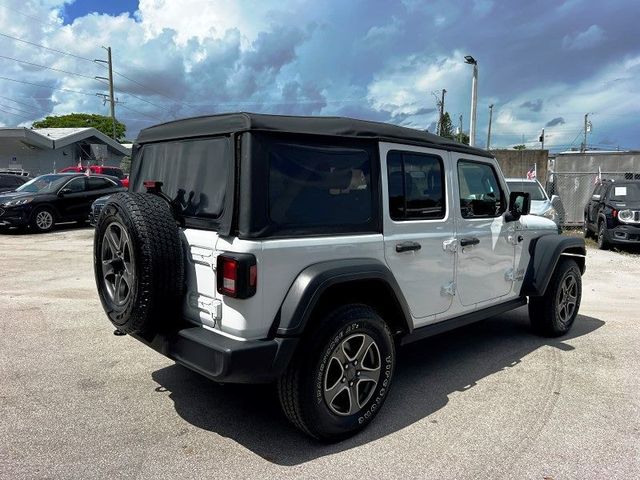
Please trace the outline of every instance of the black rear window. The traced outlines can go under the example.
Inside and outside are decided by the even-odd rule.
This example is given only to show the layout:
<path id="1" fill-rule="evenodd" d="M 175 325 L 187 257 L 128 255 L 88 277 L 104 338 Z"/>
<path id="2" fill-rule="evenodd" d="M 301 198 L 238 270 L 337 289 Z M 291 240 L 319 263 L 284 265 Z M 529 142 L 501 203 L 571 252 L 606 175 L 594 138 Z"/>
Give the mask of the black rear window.
<path id="1" fill-rule="evenodd" d="M 172 199 L 184 216 L 215 218 L 222 216 L 227 188 L 228 175 L 232 157 L 230 139 L 226 137 L 176 141 L 143 145 L 138 152 L 132 176 L 133 191 L 145 191 L 144 181 L 163 181 L 162 191 Z"/>
<path id="2" fill-rule="evenodd" d="M 269 155 L 269 218 L 278 225 L 287 227 L 361 225 L 369 223 L 372 215 L 371 160 L 369 153 L 362 149 L 343 146 L 325 146 L 284 143 L 275 143 L 270 146 Z"/>

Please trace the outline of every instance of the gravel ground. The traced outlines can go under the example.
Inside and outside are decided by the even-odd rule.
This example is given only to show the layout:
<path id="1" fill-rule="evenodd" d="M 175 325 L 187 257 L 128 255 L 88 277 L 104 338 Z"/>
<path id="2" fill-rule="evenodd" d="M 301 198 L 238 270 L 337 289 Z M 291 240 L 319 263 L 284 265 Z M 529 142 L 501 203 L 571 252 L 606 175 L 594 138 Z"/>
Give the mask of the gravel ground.
<path id="1" fill-rule="evenodd" d="M 128 337 L 115 337 L 98 301 L 92 275 L 92 230 L 67 228 L 47 235 L 0 235 L 0 454 L 0 479 L 36 478 L 140 478 L 338 478 L 581 479 L 640 479 L 640 326 L 638 321 L 640 257 L 589 249 L 581 314 L 569 336 L 553 340 L 536 337 L 527 330 L 526 308 L 402 349 L 394 387 L 382 413 L 365 433 L 337 445 L 321 445 L 307 439 L 287 424 L 279 410 L 273 390 L 267 386 L 217 385 L 181 367 Z"/>

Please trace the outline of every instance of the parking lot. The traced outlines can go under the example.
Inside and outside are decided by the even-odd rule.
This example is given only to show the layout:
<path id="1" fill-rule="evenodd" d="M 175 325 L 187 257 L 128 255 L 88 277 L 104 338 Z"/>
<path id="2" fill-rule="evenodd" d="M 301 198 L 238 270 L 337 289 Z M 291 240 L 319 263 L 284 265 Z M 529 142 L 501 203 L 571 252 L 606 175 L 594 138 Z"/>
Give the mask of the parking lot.
<path id="1" fill-rule="evenodd" d="M 528 332 L 526 308 L 402 349 L 394 387 L 381 415 L 364 433 L 336 445 L 314 443 L 286 423 L 270 386 L 217 385 L 177 365 L 129 337 L 115 337 L 97 298 L 92 271 L 92 230 L 67 227 L 46 235 L 2 234 L 0 241 L 0 477 L 8 478 L 336 478 L 623 479 L 640 478 L 640 325 L 638 314 L 640 303 L 640 255 L 589 249 L 580 314 L 569 336 L 557 339 L 543 339 Z"/>

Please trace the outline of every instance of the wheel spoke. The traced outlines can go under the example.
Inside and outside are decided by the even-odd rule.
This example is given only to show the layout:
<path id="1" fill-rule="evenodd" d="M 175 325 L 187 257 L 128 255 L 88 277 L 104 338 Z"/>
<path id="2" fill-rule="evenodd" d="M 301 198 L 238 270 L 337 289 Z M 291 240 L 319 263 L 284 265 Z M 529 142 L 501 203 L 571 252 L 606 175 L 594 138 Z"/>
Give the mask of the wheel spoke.
<path id="1" fill-rule="evenodd" d="M 365 336 L 361 334 L 356 335 L 352 336 L 342 342 L 342 351 L 347 361 L 351 362 L 358 359 L 358 355 L 362 348 L 364 344 L 365 340 Z M 360 342 L 360 346 L 358 348 L 355 353 L 349 354 L 346 349 L 353 350 L 353 346 L 354 342 Z"/>
<path id="2" fill-rule="evenodd" d="M 111 226 L 110 226 L 105 233 L 104 237 L 107 241 L 111 250 L 114 255 L 118 250 L 118 240 L 113 232 L 113 230 Z"/>
<path id="3" fill-rule="evenodd" d="M 114 271 L 113 264 L 109 261 L 103 261 L 103 277 L 106 279 L 107 276 L 109 276 L 113 275 Z"/>
<path id="4" fill-rule="evenodd" d="M 369 337 L 365 337 L 362 344 L 361 348 L 359 350 L 356 355 L 356 358 L 361 366 L 363 362 L 363 361 L 366 357 L 369 351 L 375 344 L 375 342 Z"/>
<path id="5" fill-rule="evenodd" d="M 363 368 L 363 369 L 359 371 L 358 380 L 360 382 L 377 382 L 379 378 L 380 372 L 380 367 L 373 369 L 367 369 Z"/>

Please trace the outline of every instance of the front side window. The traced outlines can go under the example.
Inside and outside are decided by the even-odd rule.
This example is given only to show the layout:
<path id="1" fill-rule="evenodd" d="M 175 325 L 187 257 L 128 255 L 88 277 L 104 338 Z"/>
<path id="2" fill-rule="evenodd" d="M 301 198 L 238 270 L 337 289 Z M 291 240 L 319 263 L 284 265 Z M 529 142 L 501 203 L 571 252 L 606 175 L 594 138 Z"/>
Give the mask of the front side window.
<path id="1" fill-rule="evenodd" d="M 478 162 L 463 160 L 459 160 L 458 165 L 458 172 L 461 214 L 463 218 L 473 219 L 474 218 L 488 218 L 500 216 L 503 212 L 505 207 L 504 195 L 499 185 L 498 178 L 494 169 L 491 165 Z"/>
<path id="2" fill-rule="evenodd" d="M 371 186 L 371 158 L 367 151 L 357 148 L 286 143 L 276 143 L 270 146 L 269 155 L 269 190 L 268 195 L 270 219 L 278 225 L 289 227 L 336 226 L 362 225 L 370 222 L 372 215 L 373 194 Z"/>
<path id="3" fill-rule="evenodd" d="M 388 183 L 389 197 L 389 209 L 391 218 L 396 221 L 430 219 L 441 219 L 445 217 L 446 207 L 444 181 L 444 171 L 441 158 L 437 156 L 412 152 L 390 151 L 387 156 Z"/>

